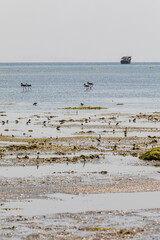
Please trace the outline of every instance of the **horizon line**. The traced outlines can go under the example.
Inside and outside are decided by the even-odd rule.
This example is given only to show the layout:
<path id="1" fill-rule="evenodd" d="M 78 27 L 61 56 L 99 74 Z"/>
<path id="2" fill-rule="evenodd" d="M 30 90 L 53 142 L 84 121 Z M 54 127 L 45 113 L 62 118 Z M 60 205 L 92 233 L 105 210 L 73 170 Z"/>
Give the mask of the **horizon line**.
<path id="1" fill-rule="evenodd" d="M 120 63 L 120 61 L 96 61 L 98 62 L 94 61 L 56 61 L 58 62 L 54 61 L 20 61 L 22 62 L 18 61 L 14 61 L 16 62 L 0 62 L 0 64 L 21 64 L 25 63 L 23 64 L 32 63 L 34 64 L 39 63 L 60 63 L 58 64 L 63 63 L 61 64 L 65 63 L 66 65 L 66 63 L 70 64 L 73 63 L 71 64 L 84 63 Z M 132 62 L 129 64 L 126 65 L 131 65 L 135 63 L 160 63 L 160 61 L 150 61 L 152 62 L 148 61 L 150 62 L 146 61 L 139 61 L 135 62 Z"/>

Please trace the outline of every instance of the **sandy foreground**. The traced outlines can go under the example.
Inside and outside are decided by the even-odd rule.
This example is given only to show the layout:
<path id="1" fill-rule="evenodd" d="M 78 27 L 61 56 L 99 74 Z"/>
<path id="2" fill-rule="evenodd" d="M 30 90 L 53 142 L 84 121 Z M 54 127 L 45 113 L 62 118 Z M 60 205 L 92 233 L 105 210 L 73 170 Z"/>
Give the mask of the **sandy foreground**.
<path id="1" fill-rule="evenodd" d="M 120 209 L 107 211 L 89 211 L 73 213 L 71 206 L 68 212 L 60 213 L 52 213 L 44 215 L 39 214 L 27 216 L 27 212 L 22 214 L 22 207 L 14 207 L 13 203 L 18 201 L 27 204 L 37 199 L 49 199 L 52 194 L 68 194 L 78 196 L 90 194 L 119 193 L 156 192 L 160 190 L 160 161 L 143 161 L 139 159 L 140 155 L 154 147 L 160 147 L 160 113 L 144 114 L 141 113 L 136 115 L 132 114 L 108 113 L 100 110 L 80 111 L 67 110 L 56 114 L 48 113 L 31 115 L 27 114 L 10 114 L 5 112 L 1 112 L 1 118 L 0 155 L 1 153 L 0 166 L 1 171 L 0 178 L 1 182 L 0 187 L 1 208 L 0 209 L 1 216 L 0 239 L 122 239 L 126 238 L 139 239 L 159 239 L 159 220 L 160 206 L 156 206 L 150 209 L 146 208 L 142 210 L 142 205 L 139 209 L 125 210 Z"/>

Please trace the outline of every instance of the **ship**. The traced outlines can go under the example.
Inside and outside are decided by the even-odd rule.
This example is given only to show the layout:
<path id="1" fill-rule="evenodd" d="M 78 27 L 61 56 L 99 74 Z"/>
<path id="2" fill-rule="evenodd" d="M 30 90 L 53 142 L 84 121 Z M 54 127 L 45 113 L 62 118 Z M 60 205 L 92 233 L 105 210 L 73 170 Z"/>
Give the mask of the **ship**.
<path id="1" fill-rule="evenodd" d="M 123 56 L 121 59 L 120 63 L 123 64 L 130 64 L 131 62 L 131 56 Z"/>

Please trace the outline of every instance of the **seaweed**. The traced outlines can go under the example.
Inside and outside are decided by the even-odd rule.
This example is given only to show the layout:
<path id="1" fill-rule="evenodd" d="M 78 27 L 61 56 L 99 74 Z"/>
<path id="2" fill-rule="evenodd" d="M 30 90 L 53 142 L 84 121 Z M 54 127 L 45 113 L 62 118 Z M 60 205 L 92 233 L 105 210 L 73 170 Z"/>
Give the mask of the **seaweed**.
<path id="1" fill-rule="evenodd" d="M 148 151 L 140 156 L 139 158 L 143 160 L 150 160 L 148 161 L 157 160 L 155 161 L 160 160 L 160 147 L 156 147 L 158 148 L 153 148 L 152 150 Z"/>
<path id="2" fill-rule="evenodd" d="M 0 105 L 16 105 L 16 103 L 1 103 Z"/>
<path id="3" fill-rule="evenodd" d="M 104 107 L 97 107 L 87 106 L 89 107 L 85 106 L 87 107 L 82 106 L 80 107 L 69 107 L 63 108 L 61 109 L 74 110 L 95 110 L 108 109 Z"/>

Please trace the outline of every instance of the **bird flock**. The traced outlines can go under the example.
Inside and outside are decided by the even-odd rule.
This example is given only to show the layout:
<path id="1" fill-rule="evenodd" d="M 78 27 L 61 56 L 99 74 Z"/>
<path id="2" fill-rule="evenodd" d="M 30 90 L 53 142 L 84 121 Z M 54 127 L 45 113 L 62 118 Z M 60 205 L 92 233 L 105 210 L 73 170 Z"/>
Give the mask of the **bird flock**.
<path id="1" fill-rule="evenodd" d="M 91 82 L 86 82 L 88 83 L 84 83 L 84 87 L 87 88 L 92 88 L 94 84 Z"/>

